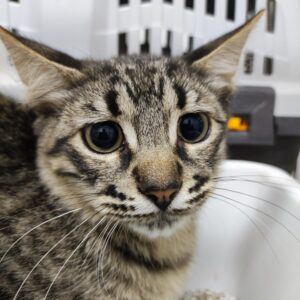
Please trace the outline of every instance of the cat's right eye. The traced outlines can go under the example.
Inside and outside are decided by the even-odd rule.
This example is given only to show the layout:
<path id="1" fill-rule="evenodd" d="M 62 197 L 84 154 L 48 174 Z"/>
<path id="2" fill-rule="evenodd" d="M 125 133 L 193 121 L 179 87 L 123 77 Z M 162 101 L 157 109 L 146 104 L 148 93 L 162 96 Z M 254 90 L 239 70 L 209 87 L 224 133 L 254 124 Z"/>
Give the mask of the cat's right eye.
<path id="1" fill-rule="evenodd" d="M 105 122 L 101 122 L 89 125 L 83 129 L 83 138 L 88 147 L 92 150 L 98 153 L 107 154 L 105 153 L 110 153 L 116 150 L 122 145 L 123 139 L 123 134 L 121 129 L 119 125 L 110 121 Z"/>

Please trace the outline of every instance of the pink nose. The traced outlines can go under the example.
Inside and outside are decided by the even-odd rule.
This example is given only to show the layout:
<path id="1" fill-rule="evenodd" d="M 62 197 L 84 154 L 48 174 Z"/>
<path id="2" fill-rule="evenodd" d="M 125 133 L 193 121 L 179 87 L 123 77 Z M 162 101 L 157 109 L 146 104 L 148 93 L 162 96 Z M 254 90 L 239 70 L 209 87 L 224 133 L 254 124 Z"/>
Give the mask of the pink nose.
<path id="1" fill-rule="evenodd" d="M 171 184 L 170 184 L 168 188 L 164 189 L 161 188 L 157 186 L 150 186 L 144 189 L 140 189 L 141 192 L 152 202 L 157 206 L 160 210 L 165 211 L 171 203 L 173 199 L 174 199 L 180 188 L 180 184 L 179 184 L 175 182 Z"/>

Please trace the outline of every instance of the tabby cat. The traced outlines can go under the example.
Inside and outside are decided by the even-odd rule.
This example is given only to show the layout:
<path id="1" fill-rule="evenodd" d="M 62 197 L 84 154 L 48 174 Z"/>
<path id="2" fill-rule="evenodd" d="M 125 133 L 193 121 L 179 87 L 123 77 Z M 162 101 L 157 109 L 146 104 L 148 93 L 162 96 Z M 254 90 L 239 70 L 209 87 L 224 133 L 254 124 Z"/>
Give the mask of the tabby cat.
<path id="1" fill-rule="evenodd" d="M 165 58 L 136 56 L 113 59 L 106 61 L 79 60 L 0 28 L 0 37 L 21 79 L 28 87 L 27 98 L 24 105 L 1 96 L 0 105 L 0 251 L 0 299 L 83 299 L 174 300 L 184 296 L 184 286 L 195 245 L 195 221 L 198 209 L 202 206 L 212 188 L 212 178 L 216 172 L 219 161 L 224 157 L 226 125 L 230 98 L 233 92 L 232 78 L 237 68 L 241 51 L 250 32 L 263 14 L 262 11 L 241 27 L 183 57 Z"/>

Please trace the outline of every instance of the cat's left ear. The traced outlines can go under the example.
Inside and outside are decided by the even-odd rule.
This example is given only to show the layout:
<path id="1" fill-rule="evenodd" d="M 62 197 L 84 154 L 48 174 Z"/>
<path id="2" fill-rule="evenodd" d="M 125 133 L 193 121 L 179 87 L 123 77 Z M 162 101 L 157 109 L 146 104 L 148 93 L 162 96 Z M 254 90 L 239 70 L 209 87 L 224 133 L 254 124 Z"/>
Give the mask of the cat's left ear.
<path id="1" fill-rule="evenodd" d="M 15 66 L 20 77 L 23 82 L 28 88 L 27 102 L 32 108 L 41 113 L 60 110 L 60 102 L 66 92 L 77 83 L 85 78 L 84 74 L 79 70 L 69 66 L 63 65 L 48 58 L 43 47 L 39 52 L 31 48 L 11 33 L 0 26 L 0 38 L 7 50 L 9 58 Z M 43 51 L 46 55 L 41 55 Z"/>
<path id="2" fill-rule="evenodd" d="M 214 74 L 218 76 L 226 82 L 230 83 L 237 70 L 241 53 L 244 46 L 250 33 L 255 26 L 264 14 L 264 10 L 262 10 L 240 27 L 230 32 L 194 51 L 186 55 L 184 58 L 192 67 L 211 71 Z"/>

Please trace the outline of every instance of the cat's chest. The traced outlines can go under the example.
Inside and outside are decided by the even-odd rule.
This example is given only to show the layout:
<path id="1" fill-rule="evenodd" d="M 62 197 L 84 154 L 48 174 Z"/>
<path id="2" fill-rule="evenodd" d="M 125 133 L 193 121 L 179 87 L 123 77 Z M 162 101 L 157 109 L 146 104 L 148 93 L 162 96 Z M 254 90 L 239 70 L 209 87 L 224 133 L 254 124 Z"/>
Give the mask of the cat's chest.
<path id="1" fill-rule="evenodd" d="M 174 300 L 180 293 L 189 262 L 174 265 L 169 261 L 160 261 L 160 251 L 154 258 L 153 253 L 146 252 L 145 245 L 139 247 L 137 242 L 131 249 L 130 241 L 125 248 L 126 238 L 122 241 L 122 235 L 114 237 L 109 235 L 111 228 L 104 226 L 99 230 L 91 233 L 92 226 L 71 212 L 57 208 L 50 209 L 42 205 L 32 210 L 25 209 L 16 217 L 11 216 L 11 223 L 5 224 L 10 227 L 0 232 L 0 239 L 2 262 L 0 276 L 12 296 L 20 289 L 17 295 L 26 299 L 29 295 L 34 299 L 40 299 L 48 293 L 47 299 L 104 299 L 126 299 L 130 300 L 149 299 Z M 42 203 L 47 201 L 47 199 L 40 199 Z M 11 274 L 8 278 L 5 274 Z M 12 275 L 14 280 L 10 281 Z"/>

